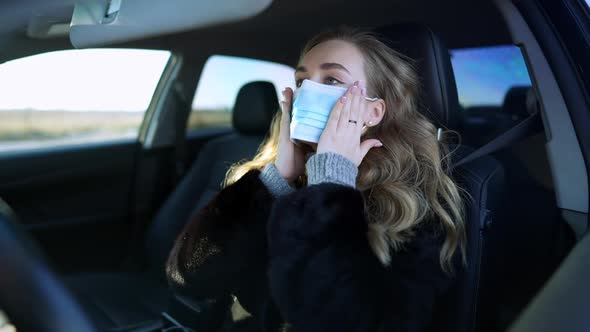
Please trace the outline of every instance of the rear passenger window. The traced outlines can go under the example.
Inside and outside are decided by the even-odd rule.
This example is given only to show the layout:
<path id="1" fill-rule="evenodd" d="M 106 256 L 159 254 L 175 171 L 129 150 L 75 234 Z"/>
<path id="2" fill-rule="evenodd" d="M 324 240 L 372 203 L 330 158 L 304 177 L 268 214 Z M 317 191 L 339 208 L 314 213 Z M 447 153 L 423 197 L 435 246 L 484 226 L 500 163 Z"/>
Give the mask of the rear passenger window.
<path id="1" fill-rule="evenodd" d="M 232 111 L 239 89 L 247 83 L 260 80 L 273 82 L 279 97 L 280 91 L 286 87 L 294 87 L 294 69 L 286 65 L 265 61 L 238 57 L 215 55 L 208 59 L 203 69 L 192 104 L 192 109 L 187 126 L 187 132 L 213 127 L 230 127 Z"/>
<path id="2" fill-rule="evenodd" d="M 520 86 L 531 86 L 531 82 L 523 56 L 519 47 L 511 45 L 451 50 L 451 59 L 458 90 L 460 104 L 465 108 L 477 106 L 493 106 L 500 107 L 503 103 L 505 97 L 510 88 Z"/>
<path id="3" fill-rule="evenodd" d="M 130 49 L 89 49 L 57 51 L 31 56 L 7 62 L 0 65 L 0 90 L 2 94 L 0 101 L 0 153 L 68 145 L 137 138 L 139 128 L 170 55 L 167 51 Z"/>
<path id="4" fill-rule="evenodd" d="M 529 115 L 536 104 L 536 99 L 523 55 L 519 47 L 511 45 L 501 46 L 451 50 L 451 59 L 457 86 L 460 104 L 463 109 L 463 120 L 461 134 L 464 144 L 476 147 L 483 145 L 507 130 L 513 127 Z"/>

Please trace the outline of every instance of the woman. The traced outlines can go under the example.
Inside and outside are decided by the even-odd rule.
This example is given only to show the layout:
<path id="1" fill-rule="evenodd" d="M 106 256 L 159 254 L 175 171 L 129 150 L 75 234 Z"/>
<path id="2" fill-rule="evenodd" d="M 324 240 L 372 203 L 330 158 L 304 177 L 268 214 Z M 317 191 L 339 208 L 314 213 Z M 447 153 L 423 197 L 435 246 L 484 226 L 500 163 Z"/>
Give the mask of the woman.
<path id="1" fill-rule="evenodd" d="M 298 87 L 303 80 L 349 88 L 333 107 L 318 144 L 294 144 L 289 133 L 293 92 L 290 88 L 283 90 L 282 115 L 275 117 L 268 137 L 253 160 L 232 167 L 226 177 L 225 187 L 210 204 L 195 216 L 180 235 L 170 255 L 167 270 L 171 285 L 178 291 L 202 298 L 213 298 L 232 293 L 255 320 L 264 320 L 273 303 L 293 331 L 422 331 L 427 329 L 437 300 L 453 282 L 453 274 L 464 259 L 465 234 L 462 216 L 463 210 L 459 189 L 445 171 L 445 146 L 436 139 L 436 128 L 419 113 L 419 80 L 408 61 L 369 34 L 345 27 L 317 35 L 304 47 L 295 75 Z"/>

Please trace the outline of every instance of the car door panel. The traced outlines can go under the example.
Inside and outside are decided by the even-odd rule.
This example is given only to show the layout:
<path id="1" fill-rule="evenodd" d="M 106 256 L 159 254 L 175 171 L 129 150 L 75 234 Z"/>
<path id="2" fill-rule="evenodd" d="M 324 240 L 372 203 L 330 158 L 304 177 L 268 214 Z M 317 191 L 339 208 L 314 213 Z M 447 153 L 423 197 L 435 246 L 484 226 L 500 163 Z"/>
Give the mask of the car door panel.
<path id="1" fill-rule="evenodd" d="M 71 271 L 112 267 L 120 261 L 127 237 L 129 204 L 135 164 L 135 155 L 138 145 L 136 140 L 50 149 L 39 151 L 22 152 L 0 156 L 0 196 L 12 206 L 24 227 L 38 240 L 48 256 L 60 269 Z"/>

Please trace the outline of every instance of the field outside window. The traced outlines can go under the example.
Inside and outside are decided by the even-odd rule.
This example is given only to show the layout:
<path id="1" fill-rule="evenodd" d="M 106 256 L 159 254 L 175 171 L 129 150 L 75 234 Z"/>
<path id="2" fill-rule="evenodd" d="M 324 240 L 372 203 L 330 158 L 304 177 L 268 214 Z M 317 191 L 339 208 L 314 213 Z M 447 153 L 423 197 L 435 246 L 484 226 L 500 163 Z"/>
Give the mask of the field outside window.
<path id="1" fill-rule="evenodd" d="M 142 121 L 164 68 L 170 56 L 169 51 L 126 49 L 91 49 L 87 50 L 69 50 L 46 53 L 10 61 L 0 65 L 0 91 L 4 91 L 0 103 L 0 153 L 10 151 L 26 150 L 49 147 L 136 138 Z"/>

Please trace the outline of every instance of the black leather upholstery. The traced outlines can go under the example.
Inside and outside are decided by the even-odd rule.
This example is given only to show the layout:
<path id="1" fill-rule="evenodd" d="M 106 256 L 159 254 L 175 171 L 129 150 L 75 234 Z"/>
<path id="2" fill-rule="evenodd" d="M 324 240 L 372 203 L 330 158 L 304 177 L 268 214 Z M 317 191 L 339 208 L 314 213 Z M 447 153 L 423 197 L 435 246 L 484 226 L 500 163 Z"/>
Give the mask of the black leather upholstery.
<path id="1" fill-rule="evenodd" d="M 484 249 L 485 236 L 493 218 L 501 218 L 503 190 L 505 189 L 504 178 L 504 170 L 501 164 L 490 156 L 485 156 L 462 165 L 454 170 L 452 175 L 468 195 L 464 195 L 465 199 L 465 220 L 467 231 L 467 264 L 465 269 L 456 275 L 457 282 L 440 300 L 436 307 L 429 331 L 472 332 L 486 320 L 486 313 L 478 312 L 481 271 L 485 268 Z M 415 66 L 422 80 L 423 90 L 422 103 L 425 107 L 425 113 L 437 126 L 457 130 L 460 126 L 461 117 L 455 81 L 448 51 L 442 42 L 429 28 L 414 24 L 390 25 L 376 30 L 382 40 L 395 50 L 415 61 Z M 452 161 L 457 162 L 474 150 L 464 146 L 455 146 Z"/>
<path id="2" fill-rule="evenodd" d="M 192 214 L 204 206 L 220 189 L 227 170 L 235 162 L 253 157 L 269 128 L 273 116 L 278 109 L 278 100 L 274 85 L 268 82 L 260 81 L 247 84 L 239 91 L 233 115 L 236 132 L 209 141 L 202 148 L 192 166 L 158 212 L 146 233 L 145 248 L 149 269 L 144 273 L 109 273 L 77 275 L 68 277 L 68 284 L 78 297 L 88 315 L 101 331 L 127 331 L 157 326 L 160 312 L 166 309 L 170 294 L 165 277 L 165 263 L 174 241 Z"/>
<path id="3" fill-rule="evenodd" d="M 491 313 L 482 302 L 486 302 L 487 293 L 482 295 L 482 279 L 485 280 L 488 266 L 486 262 L 490 253 L 485 251 L 487 236 L 493 223 L 503 219 L 505 190 L 506 189 L 504 168 L 497 160 L 490 156 L 485 156 L 467 163 L 454 170 L 453 176 L 460 186 L 469 195 L 463 195 L 465 204 L 465 217 L 467 236 L 467 262 L 465 270 L 456 275 L 457 281 L 453 288 L 441 299 L 431 326 L 430 331 L 467 332 L 482 331 L 481 326 L 489 322 Z M 453 162 L 459 161 L 474 150 L 463 146 L 454 146 Z"/>
<path id="4" fill-rule="evenodd" d="M 194 163 L 181 182 L 162 207 L 156 216 L 147 234 L 146 243 L 149 262 L 152 273 L 162 279 L 165 278 L 164 271 L 164 264 L 176 238 L 193 212 L 197 211 L 205 205 L 219 190 L 221 184 L 230 165 L 240 160 L 252 158 L 264 136 L 244 136 L 236 133 L 212 140 L 203 147 Z"/>
<path id="5" fill-rule="evenodd" d="M 443 43 L 429 28 L 422 25 L 408 23 L 381 27 L 375 31 L 380 39 L 396 51 L 414 60 L 414 66 L 421 78 L 423 90 L 422 102 L 425 107 L 425 113 L 436 126 L 455 130 L 459 127 L 461 117 L 455 80 L 448 50 Z"/>
<path id="6" fill-rule="evenodd" d="M 16 222 L 9 207 L 0 199 L 0 307 L 19 331 L 95 331 L 90 322 L 70 295 L 66 289 L 45 264 L 38 249 Z"/>
<path id="7" fill-rule="evenodd" d="M 536 106 L 536 98 L 534 92 L 530 86 L 515 86 L 508 90 L 505 96 L 502 107 L 502 112 L 511 116 L 513 121 L 519 121 L 529 116 L 529 113 L 534 111 Z"/>
<path id="8" fill-rule="evenodd" d="M 276 90 L 274 84 L 264 81 L 256 81 L 244 85 L 240 90 L 236 99 L 233 114 L 233 126 L 240 134 L 247 135 L 256 135 L 260 136 L 265 134 L 268 130 L 273 116 L 279 108 L 278 100 L 276 97 Z"/>

